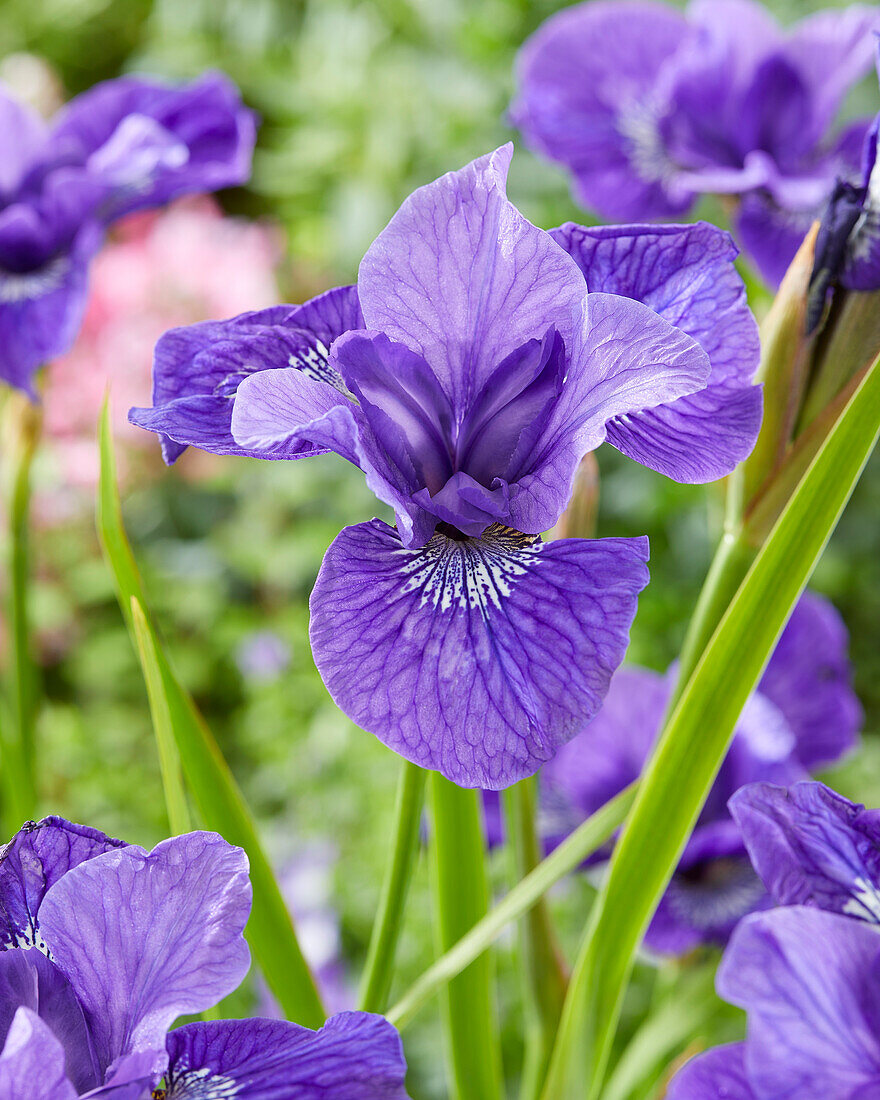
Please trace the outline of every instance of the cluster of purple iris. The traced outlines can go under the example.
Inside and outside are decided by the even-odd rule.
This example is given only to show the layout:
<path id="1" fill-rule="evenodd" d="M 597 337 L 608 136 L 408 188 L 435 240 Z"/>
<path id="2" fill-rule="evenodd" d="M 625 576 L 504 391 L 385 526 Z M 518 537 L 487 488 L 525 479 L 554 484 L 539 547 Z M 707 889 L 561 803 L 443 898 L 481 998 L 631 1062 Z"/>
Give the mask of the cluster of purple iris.
<path id="1" fill-rule="evenodd" d="M 26 825 L 0 852 L 0 1030 L 5 1038 L 0 1057 L 0 1096 L 5 1100 L 151 1100 L 226 1100 L 233 1097 L 357 1100 L 406 1100 L 406 1067 L 398 1034 L 382 1017 L 360 1012 L 340 1012 L 316 1032 L 285 1021 L 255 1018 L 192 1023 L 170 1030 L 177 1018 L 205 1011 L 238 987 L 249 967 L 249 951 L 242 934 L 251 908 L 247 856 L 214 833 L 196 832 L 168 839 L 149 852 L 58 817 Z"/>
<path id="2" fill-rule="evenodd" d="M 32 394 L 34 374 L 41 365 L 68 350 L 77 335 L 86 301 L 88 268 L 110 224 L 132 211 L 165 204 L 181 194 L 215 190 L 243 182 L 249 177 L 256 132 L 255 114 L 243 106 L 237 90 L 224 75 L 212 72 L 181 88 L 138 76 L 104 82 L 72 100 L 49 123 L 0 88 L 0 131 L 4 143 L 0 175 L 0 378 Z"/>
<path id="3" fill-rule="evenodd" d="M 724 945 L 740 919 L 771 904 L 771 899 L 753 868 L 740 827 L 727 808 L 731 797 L 742 787 L 759 781 L 788 787 L 833 764 L 855 748 L 862 719 L 861 707 L 852 688 L 846 631 L 838 612 L 825 598 L 806 592 L 795 608 L 757 688 L 743 709 L 729 750 L 674 875 L 645 936 L 646 946 L 657 955 L 682 955 L 702 944 Z M 623 666 L 614 677 L 602 708 L 585 735 L 568 742 L 539 773 L 539 828 L 545 848 L 550 849 L 641 775 L 662 725 L 675 684 L 675 667 L 666 675 L 633 666 Z M 500 843 L 503 827 L 497 795 L 488 792 L 484 795 L 489 843 Z M 590 859 L 590 866 L 605 860 L 607 851 Z"/>
<path id="4" fill-rule="evenodd" d="M 747 917 L 736 928 L 724 955 L 716 983 L 721 996 L 747 1011 L 747 1040 L 713 1049 L 691 1060 L 673 1080 L 667 1094 L 670 1100 L 781 1100 L 785 1097 L 866 1100 L 880 1093 L 880 812 L 855 805 L 822 784 L 805 782 L 786 788 L 760 783 L 743 787 L 731 798 L 730 809 L 741 831 L 754 867 L 776 908 Z"/>
<path id="5" fill-rule="evenodd" d="M 880 30 L 880 15 L 874 6 L 861 5 L 811 14 L 786 31 L 779 27 L 765 7 L 754 0 L 693 0 L 684 13 L 656 0 L 591 0 L 566 9 L 547 21 L 524 46 L 518 61 L 518 94 L 510 113 L 531 146 L 570 169 L 577 199 L 608 218 L 660 218 L 683 215 L 706 193 L 727 196 L 734 203 L 736 236 L 767 280 L 778 284 L 812 221 L 820 215 L 839 176 L 855 191 L 870 118 L 835 128 L 835 121 L 849 88 L 867 72 L 876 48 L 872 30 Z M 876 256 L 871 277 L 877 281 Z"/>

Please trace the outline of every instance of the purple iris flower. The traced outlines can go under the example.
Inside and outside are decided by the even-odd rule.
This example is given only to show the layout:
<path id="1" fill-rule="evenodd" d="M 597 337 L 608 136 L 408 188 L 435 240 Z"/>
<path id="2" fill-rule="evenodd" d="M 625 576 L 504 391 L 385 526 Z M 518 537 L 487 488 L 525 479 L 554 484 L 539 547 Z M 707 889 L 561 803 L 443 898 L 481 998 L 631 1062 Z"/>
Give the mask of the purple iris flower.
<path id="1" fill-rule="evenodd" d="M 680 954 L 703 942 L 725 942 L 742 915 L 771 903 L 763 884 L 752 868 L 738 823 L 728 814 L 728 799 L 744 785 L 760 780 L 786 785 L 807 777 L 810 771 L 829 764 L 854 747 L 862 712 L 851 686 L 846 631 L 835 609 L 825 600 L 808 592 L 799 601 L 756 690 L 743 709 L 733 741 L 681 860 L 646 935 L 646 944 L 656 952 Z M 614 677 L 602 709 L 586 732 L 562 748 L 541 773 L 540 827 L 548 844 L 554 844 L 640 775 L 662 725 L 675 679 L 648 670 L 624 667 Z"/>
<path id="2" fill-rule="evenodd" d="M 187 85 L 175 87 L 141 77 L 125 77 L 102 83 L 69 102 L 50 123 L 0 90 L 0 133 L 4 142 L 0 178 L 0 379 L 33 394 L 32 374 L 41 364 L 65 351 L 76 337 L 86 299 L 88 263 L 101 243 L 104 227 L 133 210 L 164 204 L 182 193 L 217 189 L 244 182 L 249 174 L 256 129 L 255 116 L 243 106 L 235 87 L 220 73 L 210 73 Z"/>
<path id="3" fill-rule="evenodd" d="M 360 267 L 357 291 L 365 327 L 336 338 L 327 362 L 337 375 L 325 383 L 300 370 L 264 370 L 245 378 L 235 399 L 231 432 L 240 447 L 287 456 L 307 445 L 332 449 L 361 468 L 376 495 L 395 510 L 397 529 L 376 520 L 344 530 L 327 553 L 312 596 L 311 640 L 317 666 L 334 699 L 351 718 L 409 759 L 464 785 L 499 789 L 533 772 L 593 717 L 625 649 L 638 592 L 647 581 L 645 540 L 563 541 L 543 545 L 539 537 L 565 509 L 578 460 L 607 436 L 609 423 L 705 388 L 710 366 L 706 352 L 690 336 L 632 297 L 588 292 L 583 273 L 552 237 L 528 223 L 505 197 L 505 180 L 512 150 L 507 146 L 415 192 L 369 249 Z"/>
<path id="4" fill-rule="evenodd" d="M 377 520 L 345 529 L 329 549 L 312 596 L 311 640 L 317 666 L 334 699 L 351 718 L 407 758 L 465 785 L 499 789 L 533 772 L 593 717 L 625 649 L 638 593 L 647 581 L 645 540 L 540 542 L 566 506 L 578 461 L 605 439 L 637 460 L 686 482 L 721 477 L 751 450 L 760 423 L 760 391 L 749 383 L 758 358 L 757 332 L 732 264 L 735 253 L 728 236 L 708 226 L 587 230 L 569 224 L 548 235 L 527 222 L 505 197 L 509 145 L 413 193 L 366 253 L 356 287 L 340 287 L 300 306 L 170 332 L 156 347 L 153 408 L 132 410 L 132 421 L 162 434 L 166 460 L 171 461 L 187 446 L 268 458 L 297 458 L 331 449 L 361 468 L 376 496 L 395 510 L 397 529 Z"/>
<path id="5" fill-rule="evenodd" d="M 731 809 L 742 829 L 755 866 L 780 909 L 747 917 L 733 933 L 716 980 L 720 995 L 748 1012 L 746 1042 L 716 1048 L 694 1059 L 675 1077 L 668 1092 L 669 1100 L 698 1100 L 721 1095 L 736 1100 L 782 1100 L 789 1097 L 866 1100 L 880 1095 L 880 813 L 849 802 L 820 783 L 799 783 L 788 789 L 758 783 L 742 789 L 731 801 Z"/>
<path id="6" fill-rule="evenodd" d="M 684 14 L 652 0 L 593 0 L 567 9 L 550 18 L 524 46 L 517 65 L 519 92 L 511 110 L 512 118 L 534 148 L 566 166 L 573 173 L 576 198 L 608 219 L 661 218 L 684 214 L 703 192 L 744 196 L 737 213 L 738 236 L 768 280 L 778 283 L 812 220 L 831 191 L 836 176 L 856 171 L 867 120 L 834 132 L 833 123 L 845 94 L 869 68 L 873 46 L 869 30 L 878 22 L 876 9 L 864 6 L 812 14 L 784 32 L 763 6 L 750 0 L 695 0 Z"/>
<path id="7" fill-rule="evenodd" d="M 335 1017 L 318 1033 L 277 1021 L 249 1020 L 196 1024 L 168 1033 L 177 1016 L 205 1011 L 238 986 L 249 966 L 249 953 L 242 933 L 250 911 L 251 894 L 246 855 L 214 833 L 193 833 L 166 840 L 150 852 L 54 817 L 26 825 L 0 853 L 0 1096 L 5 1100 L 76 1100 L 77 1096 L 127 1100 L 230 1097 L 265 1100 L 282 1095 L 308 1100 L 321 1095 L 322 1082 L 346 1073 L 359 1086 L 333 1095 L 384 1100 L 404 1100 L 404 1063 L 397 1034 L 383 1019 L 354 1013 Z"/>

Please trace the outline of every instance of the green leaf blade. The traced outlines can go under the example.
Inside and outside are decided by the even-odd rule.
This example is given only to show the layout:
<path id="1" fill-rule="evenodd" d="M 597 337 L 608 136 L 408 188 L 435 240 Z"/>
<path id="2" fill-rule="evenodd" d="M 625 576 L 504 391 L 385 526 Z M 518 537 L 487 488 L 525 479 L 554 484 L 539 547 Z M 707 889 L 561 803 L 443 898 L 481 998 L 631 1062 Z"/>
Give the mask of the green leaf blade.
<path id="1" fill-rule="evenodd" d="M 796 601 L 807 582 L 880 435 L 880 359 L 865 376 L 798 485 L 719 624 L 669 718 L 646 771 L 585 936 L 571 985 L 544 1094 L 545 1100 L 563 1100 L 584 1095 L 584 1080 L 590 1081 L 591 1097 L 599 1092 L 625 988 L 639 943 L 668 883 L 722 761 L 740 713 L 757 682 Z"/>
<path id="2" fill-rule="evenodd" d="M 165 696 L 161 667 L 155 642 L 140 601 L 133 595 L 130 602 L 136 642 L 148 695 L 156 740 L 171 835 L 181 835 L 190 831 L 192 826 L 183 779 L 179 754 L 174 736 L 169 699 Z"/>
<path id="3" fill-rule="evenodd" d="M 227 841 L 244 849 L 249 859 L 254 904 L 245 934 L 270 988 L 288 1018 L 307 1027 L 319 1028 L 326 1017 L 312 976 L 302 954 L 291 917 L 259 838 L 251 815 L 235 779 L 197 708 L 174 674 L 149 615 L 138 569 L 124 528 L 116 480 L 108 407 L 105 401 L 99 428 L 100 468 L 98 511 L 98 534 L 115 582 L 120 605 L 137 647 L 138 628 L 132 608 L 138 604 L 144 613 L 140 627 L 151 657 L 151 676 L 158 674 L 160 682 L 153 681 L 152 689 L 161 706 L 167 707 L 168 718 L 187 783 L 205 826 L 222 834 Z"/>
<path id="4" fill-rule="evenodd" d="M 496 905 L 423 973 L 420 977 L 386 1014 L 387 1018 L 399 1028 L 404 1028 L 432 996 L 487 950 L 510 924 L 528 912 L 554 884 L 571 872 L 605 843 L 622 823 L 635 798 L 636 784 L 631 784 L 587 819 L 545 858 Z"/>

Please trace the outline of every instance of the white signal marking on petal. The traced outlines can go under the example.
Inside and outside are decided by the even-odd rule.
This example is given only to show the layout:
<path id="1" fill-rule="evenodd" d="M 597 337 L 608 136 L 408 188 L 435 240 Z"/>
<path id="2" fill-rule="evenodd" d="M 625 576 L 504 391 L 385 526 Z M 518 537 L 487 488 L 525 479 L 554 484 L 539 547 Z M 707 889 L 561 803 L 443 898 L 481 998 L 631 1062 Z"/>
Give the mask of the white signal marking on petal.
<path id="1" fill-rule="evenodd" d="M 207 1067 L 196 1069 L 184 1067 L 182 1073 L 175 1073 L 170 1082 L 170 1087 L 167 1094 L 167 1100 L 230 1100 L 239 1095 L 241 1085 L 231 1078 L 215 1074 Z"/>
<path id="2" fill-rule="evenodd" d="M 480 538 L 453 539 L 440 532 L 436 533 L 426 545 L 418 550 L 401 549 L 395 552 L 410 559 L 400 569 L 408 578 L 402 587 L 402 594 L 421 591 L 421 606 L 429 604 L 442 613 L 456 607 L 478 609 L 485 617 L 490 604 L 500 609 L 503 599 L 509 597 L 518 579 L 524 576 L 537 562 L 543 545 L 539 536 L 528 535 L 494 524 Z"/>
<path id="3" fill-rule="evenodd" d="M 61 286 L 70 266 L 68 257 L 62 255 L 56 257 L 40 269 L 32 272 L 20 273 L 0 269 L 0 303 L 13 303 L 31 300 L 44 296 Z"/>
<path id="4" fill-rule="evenodd" d="M 322 341 L 316 340 L 313 346 L 308 347 L 305 351 L 297 352 L 290 355 L 288 361 L 290 365 L 315 381 L 325 382 L 350 399 L 354 401 L 354 396 L 347 388 L 340 374 L 329 365 L 329 349 Z"/>
<path id="5" fill-rule="evenodd" d="M 862 876 L 855 878 L 852 891 L 853 897 L 843 906 L 843 912 L 848 915 L 880 925 L 880 890 Z"/>

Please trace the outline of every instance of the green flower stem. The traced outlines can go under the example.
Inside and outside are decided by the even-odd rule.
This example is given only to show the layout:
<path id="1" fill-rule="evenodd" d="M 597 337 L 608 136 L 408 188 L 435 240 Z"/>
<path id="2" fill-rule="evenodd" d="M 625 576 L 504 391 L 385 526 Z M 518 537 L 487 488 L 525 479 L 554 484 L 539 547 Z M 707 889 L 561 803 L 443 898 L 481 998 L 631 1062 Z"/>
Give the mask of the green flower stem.
<path id="1" fill-rule="evenodd" d="M 834 310 L 834 323 L 825 327 L 816 356 L 818 367 L 810 383 L 798 424 L 799 433 L 817 419 L 853 377 L 866 369 L 880 350 L 880 292 L 838 292 L 842 300 L 839 307 Z"/>
<path id="2" fill-rule="evenodd" d="M 544 1100 L 584 1100 L 584 1081 L 589 1082 L 589 1098 L 599 1096 L 625 988 L 639 943 L 672 874 L 721 763 L 741 711 L 762 672 L 791 611 L 812 572 L 880 435 L 880 359 L 876 360 L 829 433 L 791 497 L 710 640 L 664 728 L 641 781 L 638 795 L 613 855 L 609 873 L 592 912 L 573 974 L 544 1092 Z"/>
<path id="3" fill-rule="evenodd" d="M 553 1042 L 561 1014 L 567 985 L 567 976 L 546 899 L 542 896 L 523 918 L 520 933 L 521 952 L 527 1022 L 526 1051 L 520 1094 L 521 1100 L 534 1100 L 538 1095 L 546 1073 Z M 502 793 L 509 845 L 512 852 L 516 883 L 522 880 L 541 862 L 541 849 L 536 827 L 537 777 L 521 781 Z"/>
<path id="4" fill-rule="evenodd" d="M 402 926 L 404 907 L 419 847 L 419 836 L 427 773 L 416 765 L 403 760 L 396 800 L 394 843 L 386 872 L 370 942 L 367 959 L 360 987 L 359 1008 L 364 1011 L 382 1013 L 386 1007 L 393 975 L 395 954 Z"/>
<path id="5" fill-rule="evenodd" d="M 131 614 L 137 648 L 147 690 L 156 739 L 167 812 L 171 835 L 177 836 L 190 832 L 192 825 L 185 789 L 179 754 L 174 736 L 170 710 L 163 686 L 161 669 L 157 649 L 141 604 L 136 596 L 131 596 Z"/>
<path id="6" fill-rule="evenodd" d="M 486 914 L 488 907 L 488 887 L 485 862 L 485 844 L 479 791 L 459 788 L 437 773 L 431 773 L 430 796 L 432 823 L 431 853 L 431 877 L 436 919 L 436 940 L 440 951 L 447 951 Z M 490 958 L 482 955 L 451 980 L 445 990 L 444 1012 L 451 1097 L 455 1100 L 501 1100 L 502 1072 L 498 1031 L 492 993 Z"/>
<path id="7" fill-rule="evenodd" d="M 19 741 L 16 735 L 17 727 L 4 698 L 0 700 L 0 791 L 2 791 L 2 809 L 0 819 L 4 838 L 11 837 L 33 814 L 33 809 L 27 797 L 27 776 Z"/>
<path id="8" fill-rule="evenodd" d="M 673 705 L 694 670 L 713 633 L 754 560 L 763 538 L 756 540 L 752 529 L 744 529 L 744 518 L 759 495 L 770 489 L 779 503 L 776 519 L 796 486 L 803 469 L 780 475 L 795 428 L 808 377 L 813 343 L 805 335 L 807 293 L 813 265 L 814 249 L 818 225 L 814 225 L 802 244 L 761 327 L 761 361 L 756 380 L 764 386 L 764 408 L 761 429 L 752 453 L 727 480 L 726 509 L 723 534 L 691 619 L 680 657 L 676 692 L 669 706 Z"/>
<path id="9" fill-rule="evenodd" d="M 511 923 L 528 912 L 553 885 L 572 871 L 605 843 L 622 823 L 634 800 L 637 784 L 631 784 L 587 819 L 506 895 L 503 899 L 426 970 L 407 992 L 385 1015 L 398 1028 L 407 1025 L 431 997 L 482 955 Z"/>
<path id="10" fill-rule="evenodd" d="M 5 815 L 16 829 L 36 812 L 35 723 L 36 719 L 39 676 L 33 656 L 29 605 L 31 568 L 30 549 L 30 532 L 31 472 L 42 429 L 42 412 L 23 395 L 15 393 L 8 396 L 4 413 L 3 436 L 3 463 L 8 470 L 7 501 L 9 556 L 9 599 L 11 708 L 9 732 L 3 738 L 7 762 L 17 778 L 5 785 L 11 802 Z"/>
<path id="11" fill-rule="evenodd" d="M 733 530 L 725 530 L 709 570 L 687 630 L 680 657 L 675 693 L 669 704 L 671 709 L 689 680 L 713 634 L 751 566 L 758 550 L 749 543 L 741 524 Z"/>

